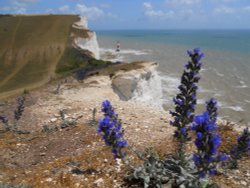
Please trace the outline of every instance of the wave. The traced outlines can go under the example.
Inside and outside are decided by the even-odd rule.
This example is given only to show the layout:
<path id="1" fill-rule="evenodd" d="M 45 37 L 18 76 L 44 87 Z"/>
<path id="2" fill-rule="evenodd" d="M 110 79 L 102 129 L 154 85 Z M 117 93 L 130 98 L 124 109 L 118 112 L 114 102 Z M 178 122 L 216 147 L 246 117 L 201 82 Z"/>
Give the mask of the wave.
<path id="1" fill-rule="evenodd" d="M 126 49 L 122 49 L 118 52 L 116 52 L 116 49 L 108 49 L 100 48 L 100 52 L 103 53 L 107 52 L 117 54 L 125 54 L 140 55 L 146 55 L 150 53 L 152 52 L 149 50 L 140 50 Z"/>
<path id="2" fill-rule="evenodd" d="M 161 78 L 156 70 L 152 70 L 150 79 L 141 79 L 137 86 L 136 90 L 134 91 L 133 96 L 131 100 L 143 102 L 145 102 L 161 109 L 162 109 L 163 99 L 162 101 L 163 96 L 162 89 L 162 78 Z"/>
<path id="3" fill-rule="evenodd" d="M 224 109 L 230 109 L 234 111 L 241 112 L 245 111 L 242 106 L 233 105 L 231 106 L 228 104 L 224 102 L 218 101 L 218 106 Z"/>
<path id="4" fill-rule="evenodd" d="M 244 81 L 240 80 L 240 85 L 234 86 L 236 88 L 248 88 L 248 87 L 245 83 Z"/>
<path id="5" fill-rule="evenodd" d="M 224 77 L 224 74 L 223 74 L 219 72 L 215 69 L 212 70 L 216 73 L 216 75 L 220 77 Z"/>
<path id="6" fill-rule="evenodd" d="M 242 111 L 240 112 L 245 111 L 241 106 L 228 106 L 225 108 L 231 109 L 235 111 L 239 112 Z"/>
<path id="7" fill-rule="evenodd" d="M 134 55 L 138 56 L 142 55 L 146 55 L 152 52 L 149 50 L 140 50 L 126 49 L 122 49 L 122 50 L 118 52 L 113 49 L 100 48 L 100 52 L 102 59 L 112 61 L 123 61 L 127 58 L 124 56 L 129 55 Z"/>

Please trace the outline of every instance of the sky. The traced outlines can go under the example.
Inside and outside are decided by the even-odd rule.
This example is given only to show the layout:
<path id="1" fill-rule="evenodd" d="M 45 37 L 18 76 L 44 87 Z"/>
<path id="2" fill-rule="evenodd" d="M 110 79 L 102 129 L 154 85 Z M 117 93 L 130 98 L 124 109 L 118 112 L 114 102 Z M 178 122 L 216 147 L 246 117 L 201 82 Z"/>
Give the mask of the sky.
<path id="1" fill-rule="evenodd" d="M 101 30 L 132 29 L 250 29 L 250 0 L 0 0 L 0 14 L 72 14 L 77 14 L 86 16 L 88 19 L 90 29 Z"/>

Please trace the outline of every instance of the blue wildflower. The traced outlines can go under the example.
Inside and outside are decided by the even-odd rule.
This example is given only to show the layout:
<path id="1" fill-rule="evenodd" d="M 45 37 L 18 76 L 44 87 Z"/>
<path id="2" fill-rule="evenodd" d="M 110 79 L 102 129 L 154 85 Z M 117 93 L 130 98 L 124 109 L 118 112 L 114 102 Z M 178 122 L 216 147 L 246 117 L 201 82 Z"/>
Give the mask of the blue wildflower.
<path id="1" fill-rule="evenodd" d="M 210 143 L 215 147 L 217 147 L 215 148 L 219 147 L 220 143 L 221 145 L 221 140 L 219 135 L 217 134 L 212 134 L 210 139 Z"/>
<path id="2" fill-rule="evenodd" d="M 14 116 L 15 120 L 17 120 L 18 121 L 21 117 L 23 113 L 25 105 L 24 107 L 24 105 L 25 99 L 22 95 L 21 97 L 18 97 L 17 100 L 17 108 L 14 112 Z"/>
<path id="3" fill-rule="evenodd" d="M 201 161 L 201 157 L 199 155 L 195 154 L 193 156 L 193 160 L 197 166 L 200 165 Z"/>
<path id="4" fill-rule="evenodd" d="M 238 162 L 237 161 L 242 158 L 242 157 L 250 152 L 250 133 L 248 128 L 245 128 L 241 134 L 238 138 L 237 141 L 237 145 L 233 146 L 233 147 L 230 152 L 231 156 L 232 168 L 237 168 L 238 164 Z"/>
<path id="5" fill-rule="evenodd" d="M 217 171 L 214 169 L 210 169 L 209 171 L 209 175 L 212 176 L 216 175 Z"/>
<path id="6" fill-rule="evenodd" d="M 217 102 L 214 98 L 212 98 L 206 102 L 206 106 L 208 114 L 209 114 L 210 120 L 212 123 L 215 123 L 216 119 L 218 115 L 217 109 L 218 111 Z"/>
<path id="7" fill-rule="evenodd" d="M 203 138 L 203 134 L 201 132 L 197 132 L 196 137 L 197 135 L 197 140 L 202 140 Z"/>
<path id="8" fill-rule="evenodd" d="M 198 54 L 199 52 L 200 54 L 200 48 L 195 48 L 193 51 L 193 52 Z"/>
<path id="9" fill-rule="evenodd" d="M 211 132 L 215 130 L 216 126 L 217 125 L 209 123 L 207 124 L 206 125 L 204 128 L 207 132 Z"/>
<path id="10" fill-rule="evenodd" d="M 207 112 L 205 112 L 201 115 L 196 115 L 194 118 L 194 122 L 198 125 L 199 125 L 203 124 L 207 122 L 209 117 Z"/>
<path id="11" fill-rule="evenodd" d="M 195 140 L 195 144 L 197 148 L 201 148 L 203 145 L 201 141 L 197 139 Z"/>
<path id="12" fill-rule="evenodd" d="M 221 161 L 225 161 L 230 157 L 228 155 L 224 154 L 219 154 L 218 156 L 218 160 Z"/>
<path id="13" fill-rule="evenodd" d="M 199 173 L 199 178 L 205 178 L 206 174 L 206 173 L 202 171 L 200 172 Z"/>
<path id="14" fill-rule="evenodd" d="M 188 135 L 188 131 L 187 126 L 191 123 L 193 122 L 194 113 L 195 109 L 196 101 L 196 92 L 198 88 L 197 84 L 200 78 L 199 76 L 199 72 L 201 67 L 201 63 L 200 61 L 203 56 L 204 56 L 202 52 L 197 48 L 196 49 L 187 51 L 187 54 L 190 56 L 191 60 L 185 65 L 185 69 L 181 77 L 181 83 L 179 87 L 178 88 L 180 92 L 173 99 L 173 101 L 175 105 L 175 111 L 170 111 L 170 113 L 173 117 L 173 121 L 170 122 L 171 125 L 176 127 L 177 131 L 176 129 L 174 136 L 179 142 L 179 147 L 178 151 L 179 153 L 182 149 L 182 153 L 184 149 L 184 145 L 189 139 L 190 141 L 190 136 Z"/>
<path id="15" fill-rule="evenodd" d="M 210 114 L 212 114 L 208 111 L 207 111 L 200 115 L 196 115 L 194 118 L 194 122 L 191 127 L 192 130 L 196 132 L 196 137 L 195 144 L 197 148 L 197 153 L 195 153 L 193 159 L 196 165 L 200 175 L 198 176 L 201 178 L 205 177 L 207 173 L 208 174 L 211 175 L 215 174 L 216 168 L 216 164 L 217 162 L 226 160 L 226 156 L 222 155 L 218 155 L 217 152 L 219 146 L 221 142 L 220 136 L 219 135 L 215 133 L 216 127 L 216 125 L 214 119 L 216 120 L 216 115 L 214 115 L 211 119 Z M 199 163 L 197 163 L 197 158 L 201 159 Z M 214 112 L 213 108 L 209 108 L 211 109 L 213 113 Z"/>
<path id="16" fill-rule="evenodd" d="M 7 118 L 4 116 L 0 116 L 0 120 L 3 124 L 7 124 L 8 122 L 8 118 Z"/>
<path id="17" fill-rule="evenodd" d="M 115 158 L 122 158 L 127 154 L 121 150 L 128 145 L 126 140 L 123 137 L 124 131 L 121 125 L 121 121 L 119 120 L 118 119 L 118 115 L 115 113 L 110 101 L 107 100 L 102 103 L 102 112 L 104 112 L 104 118 L 100 120 L 99 125 L 98 129 L 97 127 L 97 132 L 103 134 L 102 138 L 105 142 L 105 144 L 112 147 L 112 154 L 113 152 Z"/>
<path id="18" fill-rule="evenodd" d="M 205 154 L 204 157 L 205 161 L 208 163 L 209 163 L 213 162 L 214 158 L 210 155 L 209 154 Z"/>
<path id="19" fill-rule="evenodd" d="M 182 134 L 186 134 L 187 129 L 184 127 L 180 129 L 180 130 Z"/>

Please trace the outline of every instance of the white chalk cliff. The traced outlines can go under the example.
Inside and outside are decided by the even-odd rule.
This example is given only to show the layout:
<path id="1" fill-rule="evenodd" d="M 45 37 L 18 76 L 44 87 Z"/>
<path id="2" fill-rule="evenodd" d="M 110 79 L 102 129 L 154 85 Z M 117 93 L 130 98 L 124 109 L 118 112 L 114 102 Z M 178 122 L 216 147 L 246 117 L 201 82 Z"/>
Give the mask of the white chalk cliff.
<path id="1" fill-rule="evenodd" d="M 86 17 L 84 17 L 80 16 L 80 20 L 79 21 L 74 23 L 72 27 L 76 29 L 83 30 L 83 32 L 87 32 L 88 37 L 87 38 L 76 36 L 74 37 L 73 42 L 75 46 L 80 48 L 84 50 L 87 50 L 92 53 L 94 58 L 99 59 L 100 59 L 100 55 L 98 42 L 97 40 L 96 33 L 92 31 L 89 30 L 87 21 Z"/>
<path id="2" fill-rule="evenodd" d="M 119 96 L 121 100 L 132 100 L 144 102 L 149 103 L 161 108 L 162 106 L 162 86 L 160 77 L 156 69 L 158 67 L 158 63 L 154 62 L 143 62 L 142 64 L 141 62 L 142 68 L 132 70 L 125 72 L 118 72 L 114 77 L 112 80 L 112 87 L 115 93 Z"/>

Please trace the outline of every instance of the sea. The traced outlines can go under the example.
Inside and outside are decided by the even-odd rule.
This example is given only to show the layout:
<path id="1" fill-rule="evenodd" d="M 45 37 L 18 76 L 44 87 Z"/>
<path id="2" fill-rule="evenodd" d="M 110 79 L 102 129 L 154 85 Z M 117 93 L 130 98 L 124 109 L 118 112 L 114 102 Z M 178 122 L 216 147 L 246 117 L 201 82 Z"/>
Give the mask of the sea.
<path id="1" fill-rule="evenodd" d="M 150 102 L 151 104 L 163 107 L 166 111 L 174 109 L 173 98 L 178 92 L 177 88 L 180 84 L 180 78 L 184 69 L 184 65 L 188 62 L 189 58 L 186 51 L 198 48 L 206 55 L 202 60 L 203 66 L 200 73 L 201 77 L 199 84 L 197 99 L 197 114 L 202 113 L 205 109 L 205 102 L 213 97 L 218 101 L 219 113 L 219 117 L 225 120 L 237 123 L 243 125 L 250 126 L 250 30 L 113 30 L 109 31 L 97 31 L 97 36 L 102 58 L 114 61 L 132 62 L 133 61 L 154 61 L 159 63 L 157 70 L 157 74 L 154 81 L 159 82 L 156 84 L 151 84 L 152 89 L 146 89 L 147 94 L 136 95 L 137 99 L 143 102 Z M 120 44 L 120 52 L 116 52 L 116 47 L 118 41 Z M 148 95 L 152 95 L 151 99 Z"/>

